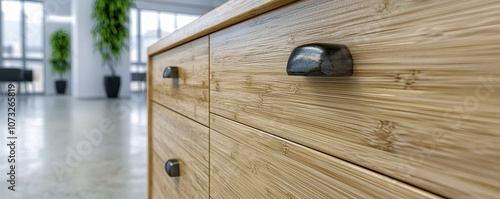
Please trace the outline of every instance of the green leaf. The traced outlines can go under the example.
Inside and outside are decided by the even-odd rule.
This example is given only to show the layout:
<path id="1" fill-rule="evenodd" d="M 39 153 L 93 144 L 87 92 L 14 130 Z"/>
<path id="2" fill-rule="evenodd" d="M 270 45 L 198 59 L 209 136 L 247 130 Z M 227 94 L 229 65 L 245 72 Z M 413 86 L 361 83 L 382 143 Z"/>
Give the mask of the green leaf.
<path id="1" fill-rule="evenodd" d="M 134 0 L 94 0 L 92 18 L 94 22 L 94 26 L 92 29 L 92 33 L 94 41 L 94 46 L 96 50 L 98 50 L 101 55 L 103 62 L 110 67 L 116 67 L 114 63 L 118 62 L 122 51 L 128 49 L 127 42 L 129 31 L 127 25 L 129 21 L 128 14 L 130 8 L 135 4 Z"/>
<path id="2" fill-rule="evenodd" d="M 68 31 L 60 29 L 51 34 L 50 38 L 50 42 L 52 49 L 52 53 L 49 62 L 52 66 L 52 72 L 56 74 L 62 75 L 70 70 L 70 66 L 69 57 L 71 49 L 70 48 L 70 36 Z"/>

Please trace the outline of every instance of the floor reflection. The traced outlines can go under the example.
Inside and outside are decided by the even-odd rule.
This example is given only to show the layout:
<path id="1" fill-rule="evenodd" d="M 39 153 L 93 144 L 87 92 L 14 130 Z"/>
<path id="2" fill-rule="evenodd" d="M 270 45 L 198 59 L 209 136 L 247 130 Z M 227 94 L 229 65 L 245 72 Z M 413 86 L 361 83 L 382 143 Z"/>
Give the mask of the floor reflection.
<path id="1" fill-rule="evenodd" d="M 7 191 L 7 175 L 0 175 L 0 198 L 19 199 L 43 198 L 52 199 L 71 199 L 75 198 L 88 199 L 101 199 L 124 198 L 137 199 L 146 198 L 147 176 L 147 121 L 146 100 L 144 94 L 136 93 L 132 98 L 115 100 L 85 100 L 64 96 L 17 96 L 17 117 L 18 142 L 17 155 L 17 179 L 16 192 Z M 0 97 L 0 129 L 7 129 L 6 119 L 7 103 L 5 95 Z M 0 161 L 0 173 L 8 173 L 8 165 L 6 159 Z M 8 148 L 2 144 L 0 155 L 4 157 L 8 155 Z M 1 143 L 7 143 L 6 133 L 1 133 L 0 138 Z"/>

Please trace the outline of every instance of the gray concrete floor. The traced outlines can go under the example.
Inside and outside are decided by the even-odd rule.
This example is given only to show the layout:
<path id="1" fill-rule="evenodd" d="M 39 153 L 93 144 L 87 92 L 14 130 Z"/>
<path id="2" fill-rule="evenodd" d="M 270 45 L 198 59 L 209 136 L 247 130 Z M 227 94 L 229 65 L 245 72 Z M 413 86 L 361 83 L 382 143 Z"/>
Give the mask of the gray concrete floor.
<path id="1" fill-rule="evenodd" d="M 108 100 L 104 99 L 78 99 L 67 96 L 49 96 L 23 95 L 17 96 L 16 113 L 16 130 L 18 139 L 16 141 L 16 181 L 15 192 L 8 190 L 9 164 L 7 160 L 10 150 L 7 146 L 8 141 L 7 124 L 7 98 L 6 94 L 0 94 L 0 199 L 7 199 L 107 199 L 141 199 L 146 198 L 147 178 L 147 121 L 146 100 L 143 94 L 136 93 L 129 99 Z"/>

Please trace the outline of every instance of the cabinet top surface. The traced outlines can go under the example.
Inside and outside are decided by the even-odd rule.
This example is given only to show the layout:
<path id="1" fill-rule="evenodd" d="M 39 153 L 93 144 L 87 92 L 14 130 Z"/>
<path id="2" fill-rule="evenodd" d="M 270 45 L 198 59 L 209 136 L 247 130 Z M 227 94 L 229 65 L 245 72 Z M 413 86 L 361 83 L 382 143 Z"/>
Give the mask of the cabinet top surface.
<path id="1" fill-rule="evenodd" d="M 148 47 L 148 55 L 152 56 L 195 39 L 209 34 L 235 24 L 287 4 L 298 0 L 254 0 L 250 1 L 246 0 L 229 0 L 229 1 L 215 9 L 202 16 L 193 22 L 165 37 Z"/>

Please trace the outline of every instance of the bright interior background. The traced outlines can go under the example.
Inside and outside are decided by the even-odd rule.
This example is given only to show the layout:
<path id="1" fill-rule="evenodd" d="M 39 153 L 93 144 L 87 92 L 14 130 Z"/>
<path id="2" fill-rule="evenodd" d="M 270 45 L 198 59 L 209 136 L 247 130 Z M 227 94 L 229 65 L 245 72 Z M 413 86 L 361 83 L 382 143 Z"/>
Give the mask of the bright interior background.
<path id="1" fill-rule="evenodd" d="M 29 93 L 44 94 L 54 94 L 54 79 L 47 61 L 50 57 L 49 38 L 51 33 L 58 28 L 64 28 L 70 31 L 72 20 L 71 5 L 75 0 L 0 0 L 1 13 L 0 26 L 0 67 L 20 68 L 34 71 L 34 82 L 26 88 Z M 160 39 L 190 23 L 205 13 L 225 2 L 227 0 L 136 0 L 136 7 L 130 11 L 130 73 L 146 73 L 147 47 Z M 127 82 L 133 92 L 145 88 L 140 85 Z M 71 85 L 71 75 L 66 76 Z"/>

